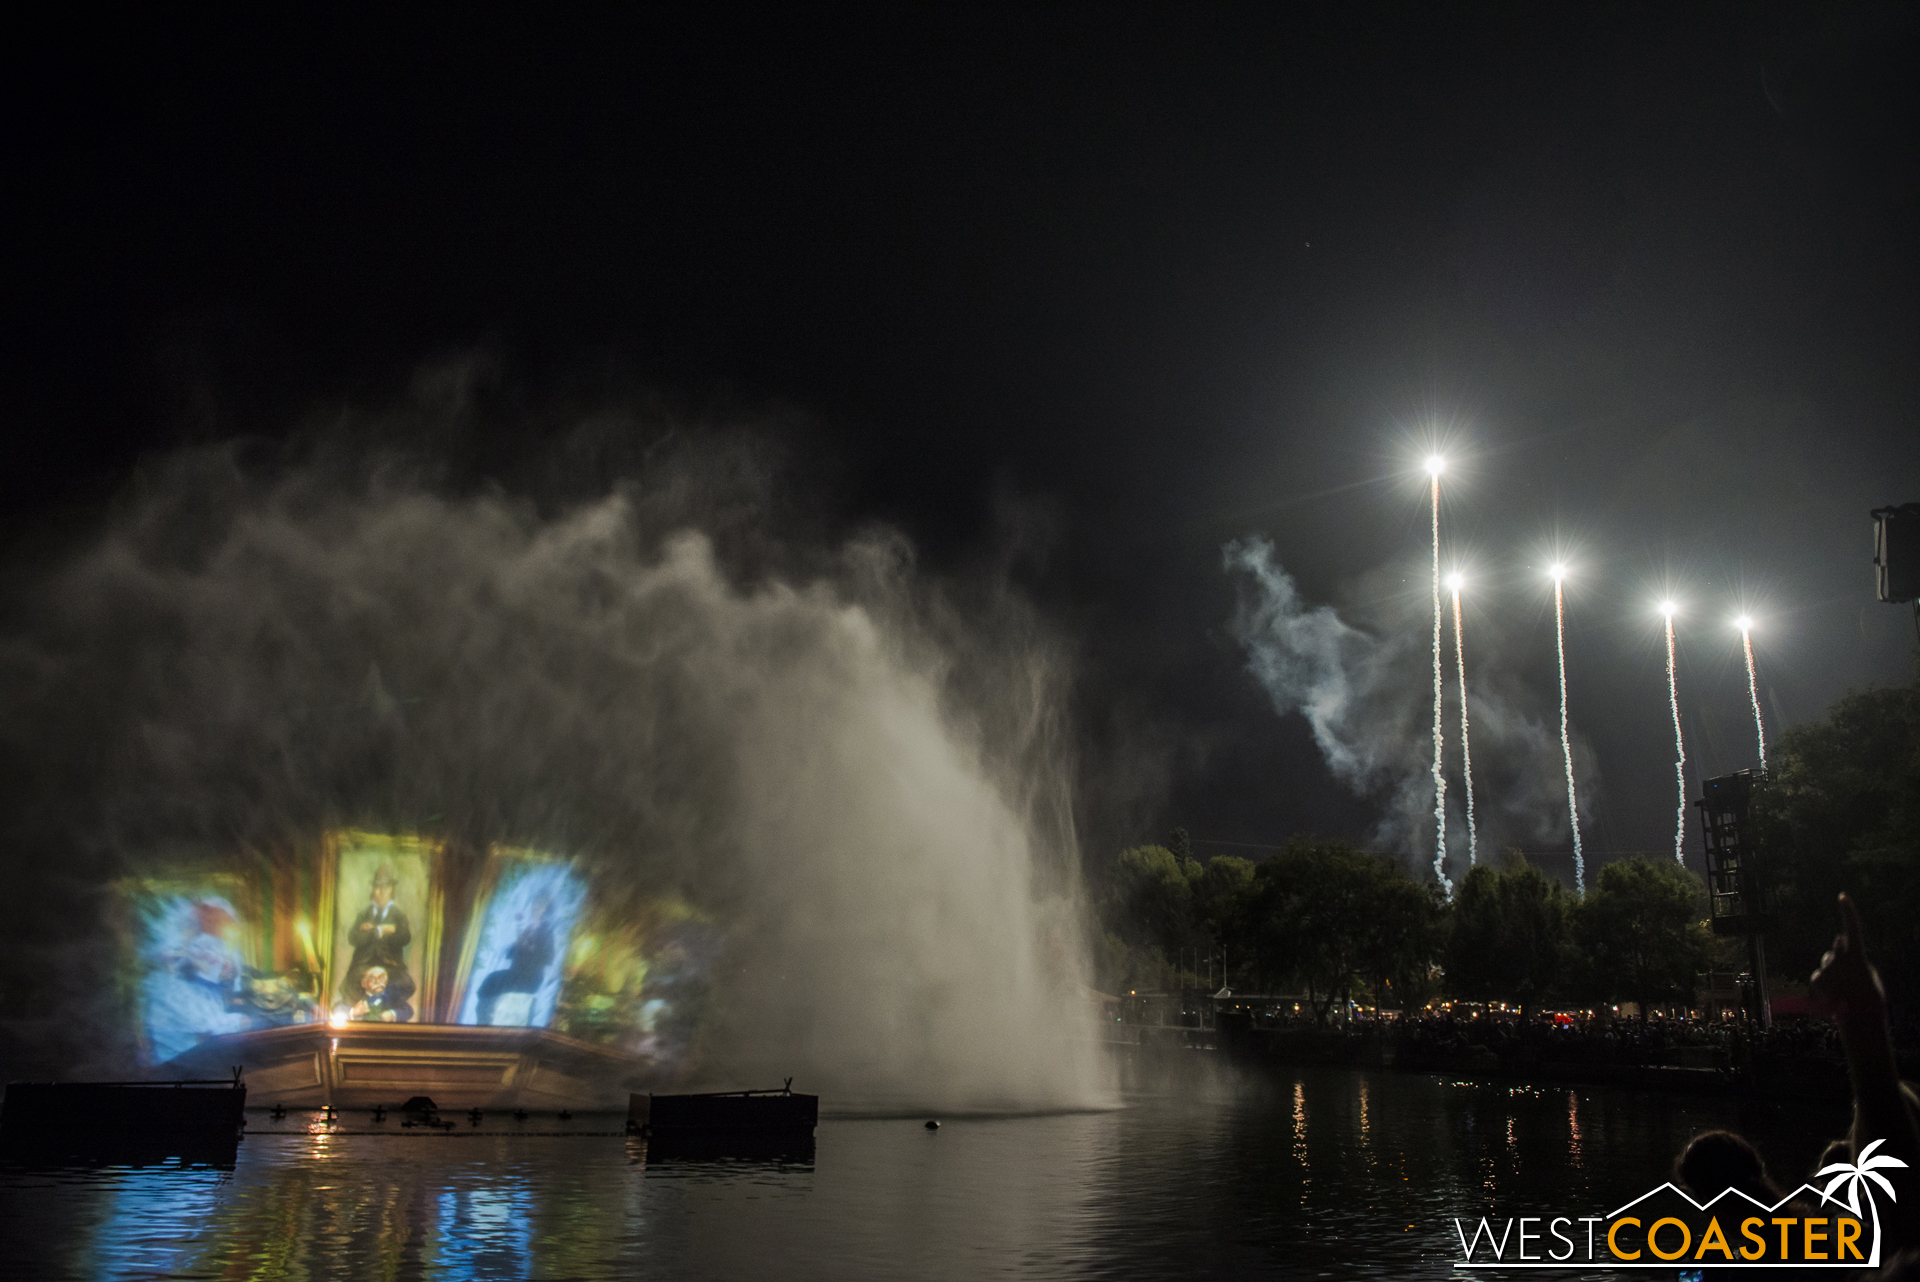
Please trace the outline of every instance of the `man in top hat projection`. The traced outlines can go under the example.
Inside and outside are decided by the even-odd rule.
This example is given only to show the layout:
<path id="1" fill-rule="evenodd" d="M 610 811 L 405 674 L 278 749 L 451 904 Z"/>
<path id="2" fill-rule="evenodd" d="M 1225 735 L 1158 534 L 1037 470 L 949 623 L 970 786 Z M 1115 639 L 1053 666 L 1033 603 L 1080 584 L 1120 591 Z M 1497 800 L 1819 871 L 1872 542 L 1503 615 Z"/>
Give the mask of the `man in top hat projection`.
<path id="1" fill-rule="evenodd" d="M 363 980 L 372 968 L 380 968 L 386 975 L 386 986 L 398 993 L 412 994 L 415 985 L 406 964 L 405 951 L 411 941 L 410 921 L 393 899 L 397 876 L 392 864 L 383 862 L 374 874 L 369 905 L 358 915 L 347 938 L 355 951 L 339 989 L 340 999 L 352 1007 L 367 999 Z M 402 1020 L 412 1013 L 408 1008 Z"/>

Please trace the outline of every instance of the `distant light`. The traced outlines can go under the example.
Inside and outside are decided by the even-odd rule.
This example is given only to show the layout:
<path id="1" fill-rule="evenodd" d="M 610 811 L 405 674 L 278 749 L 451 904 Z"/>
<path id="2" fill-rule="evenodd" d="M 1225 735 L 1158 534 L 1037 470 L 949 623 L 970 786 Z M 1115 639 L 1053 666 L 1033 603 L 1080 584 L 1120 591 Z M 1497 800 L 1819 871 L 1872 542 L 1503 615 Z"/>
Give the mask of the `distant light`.
<path id="1" fill-rule="evenodd" d="M 1446 586 L 1452 591 L 1457 592 L 1461 590 L 1465 582 L 1464 575 L 1458 572 L 1447 574 L 1445 580 Z"/>
<path id="2" fill-rule="evenodd" d="M 1665 618 L 1670 619 L 1677 613 L 1677 603 L 1669 599 L 1661 601 L 1659 607 L 1660 611 Z"/>
<path id="3" fill-rule="evenodd" d="M 1744 632 L 1750 631 L 1753 625 L 1753 621 L 1751 617 L 1746 615 L 1738 616 L 1734 621 L 1734 626 Z"/>
<path id="4" fill-rule="evenodd" d="M 1565 564 L 1556 562 L 1549 567 L 1549 577 L 1556 583 L 1562 582 L 1567 575 L 1567 568 Z"/>
<path id="5" fill-rule="evenodd" d="M 1447 463 L 1444 457 L 1438 454 L 1428 456 L 1425 462 L 1425 468 L 1429 475 L 1436 478 L 1444 472 Z"/>

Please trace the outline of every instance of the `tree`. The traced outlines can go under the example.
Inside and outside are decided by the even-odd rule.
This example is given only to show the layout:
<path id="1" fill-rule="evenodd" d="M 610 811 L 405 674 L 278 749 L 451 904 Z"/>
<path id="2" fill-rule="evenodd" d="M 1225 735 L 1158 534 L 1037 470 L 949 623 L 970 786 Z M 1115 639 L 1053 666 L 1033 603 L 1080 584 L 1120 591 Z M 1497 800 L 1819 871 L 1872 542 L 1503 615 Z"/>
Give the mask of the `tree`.
<path id="1" fill-rule="evenodd" d="M 1134 947 L 1157 947 L 1169 953 L 1187 945 L 1192 932 L 1193 883 L 1201 878 L 1201 869 L 1197 862 L 1180 860 L 1163 846 L 1144 846 L 1125 849 L 1118 855 L 1109 916 L 1121 937 Z"/>
<path id="2" fill-rule="evenodd" d="M 1250 941 L 1266 974 L 1288 976 L 1303 985 L 1317 1021 L 1325 1023 L 1335 1004 L 1350 999 L 1358 983 L 1371 979 L 1382 985 L 1416 983 L 1432 960 L 1437 910 L 1430 893 L 1412 881 L 1394 861 L 1365 853 L 1343 843 L 1295 839 L 1284 851 L 1258 867 L 1249 905 Z"/>
<path id="3" fill-rule="evenodd" d="M 1110 883 L 1105 915 L 1106 942 L 1098 951 L 1102 973 L 1116 981 L 1124 979 L 1155 988 L 1199 981 L 1188 977 L 1205 973 L 1198 955 L 1210 944 L 1243 965 L 1247 957 L 1246 934 L 1257 865 L 1231 856 L 1216 857 L 1204 865 L 1166 846 L 1139 846 L 1120 852 Z M 1176 828 L 1174 838 L 1178 844 L 1184 833 Z"/>
<path id="4" fill-rule="evenodd" d="M 1513 852 L 1504 871 L 1479 864 L 1464 878 L 1454 902 L 1446 949 L 1446 971 L 1449 988 L 1458 996 L 1474 1000 L 1497 1000 L 1518 1003 L 1524 1015 L 1549 998 L 1563 979 L 1571 943 L 1569 931 L 1571 901 L 1563 888 Z"/>
<path id="5" fill-rule="evenodd" d="M 1440 954 L 1446 915 L 1438 886 L 1416 882 L 1392 859 L 1378 859 L 1372 891 L 1373 903 L 1361 945 L 1361 971 L 1373 988 L 1375 1005 L 1405 1010 L 1423 1005 L 1430 995 L 1433 963 Z"/>
<path id="6" fill-rule="evenodd" d="M 1183 866 L 1193 861 L 1192 843 L 1188 830 L 1183 827 L 1175 827 L 1169 834 L 1166 846 Z"/>
<path id="7" fill-rule="evenodd" d="M 1217 949 L 1235 950 L 1244 940 L 1258 866 L 1251 861 L 1231 856 L 1217 856 L 1209 860 L 1200 876 L 1192 882 L 1194 924 Z"/>
<path id="8" fill-rule="evenodd" d="M 1795 977 L 1810 974 L 1835 935 L 1837 893 L 1848 889 L 1859 909 L 1900 1025 L 1920 1013 L 1920 680 L 1908 685 L 1851 693 L 1837 702 L 1823 720 L 1786 731 L 1772 748 L 1769 775 L 1753 798 L 1752 827 L 1768 895 L 1770 969 Z"/>
<path id="9" fill-rule="evenodd" d="M 1704 888 L 1695 876 L 1670 859 L 1634 857 L 1606 864 L 1594 887 L 1573 911 L 1573 933 L 1578 952 L 1576 989 L 1595 1001 L 1629 1000 L 1639 1004 L 1643 1019 L 1650 1003 L 1692 1000 L 1697 976 L 1706 966 L 1711 940 L 1702 921 Z"/>

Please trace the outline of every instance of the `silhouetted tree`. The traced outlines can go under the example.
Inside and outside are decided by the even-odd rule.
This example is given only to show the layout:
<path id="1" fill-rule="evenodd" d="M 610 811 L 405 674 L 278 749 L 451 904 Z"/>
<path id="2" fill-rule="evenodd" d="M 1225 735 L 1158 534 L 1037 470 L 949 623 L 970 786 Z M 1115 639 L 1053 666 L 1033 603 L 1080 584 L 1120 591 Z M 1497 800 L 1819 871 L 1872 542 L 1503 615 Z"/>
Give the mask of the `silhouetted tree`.
<path id="1" fill-rule="evenodd" d="M 1112 917 L 1116 929 L 1131 946 L 1155 946 L 1170 952 L 1187 945 L 1193 929 L 1193 883 L 1199 879 L 1202 871 L 1196 861 L 1182 861 L 1164 846 L 1143 846 L 1126 849 L 1119 854 L 1113 885 L 1114 900 Z"/>
<path id="2" fill-rule="evenodd" d="M 1373 988 L 1375 1005 L 1406 1010 L 1423 1005 L 1432 994 L 1431 976 L 1445 936 L 1446 909 L 1438 887 L 1414 881 L 1395 860 L 1380 859 L 1371 892 L 1372 904 L 1362 945 L 1362 972 Z"/>
<path id="3" fill-rule="evenodd" d="M 1671 859 L 1634 857 L 1604 865 L 1593 889 L 1576 906 L 1571 917 L 1577 952 L 1575 991 L 1596 1002 L 1629 1000 L 1639 1004 L 1643 1019 L 1650 1003 L 1692 1001 L 1697 977 L 1706 967 L 1711 942 L 1704 923 L 1704 889 L 1698 879 Z"/>
<path id="4" fill-rule="evenodd" d="M 1768 889 L 1770 969 L 1795 977 L 1809 975 L 1834 937 L 1836 894 L 1848 889 L 1858 907 L 1900 1026 L 1920 1015 L 1920 681 L 1908 685 L 1851 693 L 1837 702 L 1823 720 L 1787 730 L 1771 748 L 1769 778 L 1754 792 L 1752 825 L 1758 844 L 1758 863 Z"/>
<path id="5" fill-rule="evenodd" d="M 1376 978 L 1386 982 L 1425 974 L 1437 936 L 1433 926 L 1438 910 L 1431 897 L 1392 860 L 1368 854 L 1343 843 L 1295 839 L 1277 856 L 1258 866 L 1250 908 L 1250 940 L 1265 974 L 1290 977 L 1303 986 L 1317 1021 L 1324 1023 L 1336 1004 L 1350 999 L 1358 982 Z"/>
<path id="6" fill-rule="evenodd" d="M 1167 847 L 1181 864 L 1185 865 L 1193 860 L 1192 843 L 1187 829 L 1183 827 L 1175 827 L 1168 836 Z"/>
<path id="7" fill-rule="evenodd" d="M 1570 917 L 1572 901 L 1563 888 L 1512 851 L 1503 871 L 1484 864 L 1472 868 L 1463 880 L 1454 901 L 1445 952 L 1447 985 L 1456 996 L 1479 1001 L 1496 1000 L 1517 1003 L 1526 1014 L 1549 998 L 1563 978 L 1571 946 Z"/>
<path id="8" fill-rule="evenodd" d="M 1244 944 L 1258 864 L 1232 856 L 1217 856 L 1207 862 L 1200 876 L 1192 882 L 1194 922 L 1197 928 L 1216 949 L 1236 950 Z"/>

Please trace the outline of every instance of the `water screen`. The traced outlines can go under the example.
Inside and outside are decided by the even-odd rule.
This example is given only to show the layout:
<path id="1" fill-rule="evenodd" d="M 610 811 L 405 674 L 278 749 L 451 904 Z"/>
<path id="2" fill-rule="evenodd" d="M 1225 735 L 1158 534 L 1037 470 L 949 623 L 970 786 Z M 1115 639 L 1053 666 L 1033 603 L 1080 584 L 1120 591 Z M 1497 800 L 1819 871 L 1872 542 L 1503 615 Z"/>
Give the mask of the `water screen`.
<path id="1" fill-rule="evenodd" d="M 437 846 L 419 839 L 351 832 L 331 835 L 327 844 L 334 877 L 333 929 L 329 976 L 332 1018 L 337 1022 L 415 1022 L 427 1018 L 433 1006 L 438 957 Z"/>
<path id="2" fill-rule="evenodd" d="M 171 1061 L 212 1037 L 307 1023 L 433 1023 L 548 1028 L 603 1046 L 663 1061 L 680 1060 L 688 1049 L 721 932 L 709 918 L 674 895 L 608 888 L 590 897 L 587 878 L 573 860 L 536 851 L 493 846 L 480 869 L 474 897 L 454 925 L 462 939 L 455 970 L 440 975 L 447 852 L 437 840 L 337 829 L 306 848 L 268 857 L 231 858 L 202 872 L 180 873 L 178 864 L 161 866 L 163 875 L 123 883 L 132 994 L 144 1063 Z"/>
<path id="3" fill-rule="evenodd" d="M 169 1062 L 212 1037 L 318 1020 L 317 985 L 309 968 L 297 964 L 279 971 L 261 968 L 261 924 L 257 894 L 245 878 L 227 873 L 135 882 L 123 885 L 131 924 L 142 1062 L 153 1064 Z"/>
<path id="4" fill-rule="evenodd" d="M 574 936 L 553 1027 L 570 1036 L 671 1063 L 683 1057 L 688 1048 L 712 958 L 721 938 L 709 919 L 676 897 L 654 897 L 626 903 L 601 902 L 588 912 Z"/>
<path id="5" fill-rule="evenodd" d="M 586 884 L 570 862 L 535 852 L 494 849 L 468 931 L 460 974 L 457 1024 L 545 1028 L 552 1020 L 562 985 L 564 964 L 586 896 Z"/>

